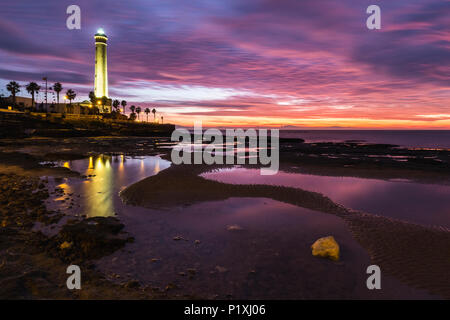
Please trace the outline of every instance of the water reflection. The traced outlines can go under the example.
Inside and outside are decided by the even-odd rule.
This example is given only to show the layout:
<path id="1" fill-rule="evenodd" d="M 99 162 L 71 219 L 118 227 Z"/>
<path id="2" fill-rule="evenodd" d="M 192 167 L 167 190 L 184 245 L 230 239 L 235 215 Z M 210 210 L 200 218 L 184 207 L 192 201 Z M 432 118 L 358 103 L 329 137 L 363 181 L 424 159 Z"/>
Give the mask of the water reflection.
<path id="1" fill-rule="evenodd" d="M 258 169 L 232 168 L 234 169 L 223 169 L 203 174 L 205 178 L 227 183 L 248 184 L 266 184 L 293 187 L 321 193 L 338 203 L 350 208 L 422 224 L 450 227 L 450 187 L 443 185 L 422 184 L 405 181 L 390 181 L 349 177 L 320 176 L 296 173 L 279 172 L 272 176 L 261 176 Z"/>
<path id="2" fill-rule="evenodd" d="M 80 202 L 81 214 L 85 214 L 89 217 L 98 216 L 110 216 L 115 215 L 117 208 L 117 201 L 120 201 L 117 193 L 127 186 L 149 176 L 154 175 L 170 166 L 170 162 L 154 156 L 136 158 L 132 158 L 122 155 L 114 156 L 103 155 L 99 156 L 92 156 L 87 159 L 76 160 L 65 162 L 60 164 L 87 177 L 87 180 L 69 179 L 64 183 L 58 186 L 64 189 L 66 194 L 73 193 L 80 195 Z"/>
<path id="3" fill-rule="evenodd" d="M 114 174 L 110 164 L 112 157 L 108 156 L 101 156 L 93 160 L 93 168 L 88 168 L 85 172 L 86 175 L 95 175 L 89 180 L 85 181 L 85 190 L 87 195 L 85 204 L 85 208 L 89 216 L 109 216 L 114 215 L 113 195 L 114 189 Z"/>

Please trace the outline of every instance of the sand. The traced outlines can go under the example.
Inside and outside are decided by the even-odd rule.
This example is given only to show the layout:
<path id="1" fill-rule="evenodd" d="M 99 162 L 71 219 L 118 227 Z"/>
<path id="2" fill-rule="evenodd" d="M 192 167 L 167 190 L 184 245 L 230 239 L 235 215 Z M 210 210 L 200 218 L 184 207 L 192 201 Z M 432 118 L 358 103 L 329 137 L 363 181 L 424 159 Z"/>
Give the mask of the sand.
<path id="1" fill-rule="evenodd" d="M 287 187 L 263 185 L 234 185 L 208 180 L 197 175 L 212 168 L 204 166 L 188 166 L 182 165 L 171 167 L 155 176 L 149 177 L 130 186 L 121 193 L 121 197 L 126 203 L 154 209 L 158 209 L 192 204 L 205 201 L 224 200 L 233 197 L 243 197 L 268 198 L 306 208 L 336 215 L 341 218 L 348 224 L 355 239 L 367 250 L 373 263 L 379 265 L 382 271 L 392 275 L 407 285 L 420 289 L 425 289 L 429 292 L 450 299 L 450 280 L 448 274 L 450 267 L 450 255 L 448 254 L 450 246 L 450 231 L 443 228 L 426 227 L 402 221 L 351 210 L 336 204 L 328 198 L 318 193 Z"/>

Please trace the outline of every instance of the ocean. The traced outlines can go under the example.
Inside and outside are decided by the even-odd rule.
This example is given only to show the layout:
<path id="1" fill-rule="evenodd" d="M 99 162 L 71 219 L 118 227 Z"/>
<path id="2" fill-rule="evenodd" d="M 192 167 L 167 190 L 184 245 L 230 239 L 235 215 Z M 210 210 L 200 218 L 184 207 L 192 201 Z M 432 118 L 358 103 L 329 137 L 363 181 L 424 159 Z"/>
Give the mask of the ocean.
<path id="1" fill-rule="evenodd" d="M 369 143 L 392 144 L 412 148 L 435 148 L 450 149 L 450 130 L 280 130 L 280 137 L 291 138 L 301 138 L 308 142 L 332 142 L 359 141 Z"/>

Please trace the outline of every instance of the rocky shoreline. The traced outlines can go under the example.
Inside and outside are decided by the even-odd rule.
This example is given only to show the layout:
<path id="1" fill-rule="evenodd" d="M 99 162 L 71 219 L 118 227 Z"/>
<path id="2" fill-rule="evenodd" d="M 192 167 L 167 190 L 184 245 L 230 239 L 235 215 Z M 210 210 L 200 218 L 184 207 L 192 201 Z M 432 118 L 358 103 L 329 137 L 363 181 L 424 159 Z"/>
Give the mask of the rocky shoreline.
<path id="1" fill-rule="evenodd" d="M 63 215 L 49 211 L 45 208 L 44 201 L 48 196 L 46 188 L 37 177 L 26 177 L 9 174 L 0 174 L 0 184 L 2 189 L 0 194 L 1 212 L 0 241 L 0 298 L 5 299 L 160 299 L 167 299 L 171 295 L 165 290 L 156 290 L 150 287 L 143 287 L 137 282 L 131 280 L 121 284 L 111 282 L 102 274 L 95 269 L 93 260 L 109 254 L 122 247 L 128 242 L 134 240 L 128 234 L 121 232 L 123 225 L 115 218 L 94 218 L 68 222 L 56 236 L 48 237 L 41 233 L 32 230 L 35 223 L 39 222 L 47 225 L 57 223 Z M 83 279 L 82 290 L 68 290 L 66 286 L 66 268 L 71 264 L 78 264 L 83 271 L 82 275 Z"/>
<path id="2" fill-rule="evenodd" d="M 0 222 L 0 297 L 7 299 L 175 299 L 190 298 L 179 294 L 173 284 L 169 283 L 164 288 L 142 287 L 139 282 L 131 280 L 124 283 L 109 280 L 95 268 L 94 260 L 112 253 L 133 241 L 133 235 L 123 231 L 123 224 L 116 218 L 69 219 L 56 235 L 49 236 L 33 229 L 36 223 L 50 226 L 58 223 L 65 213 L 47 210 L 44 202 L 49 196 L 49 189 L 42 176 L 66 177 L 80 174 L 69 169 L 50 165 L 45 161 L 78 159 L 97 154 L 155 155 L 168 158 L 170 141 L 164 138 L 119 137 L 50 138 L 7 139 L 0 140 Z M 435 259 L 440 251 L 450 247 L 449 231 L 404 224 L 393 220 L 351 211 L 336 204 L 320 194 L 291 188 L 264 186 L 235 186 L 206 180 L 197 176 L 212 166 L 174 166 L 157 175 L 143 180 L 129 187 L 121 195 L 128 203 L 146 207 L 165 207 L 233 197 L 266 197 L 339 216 L 348 223 L 356 239 L 368 250 L 373 260 L 397 276 L 400 265 L 392 262 L 402 258 L 413 266 L 422 265 L 424 268 L 408 269 L 409 275 L 401 281 L 449 298 L 448 288 L 436 285 L 440 270 L 448 270 L 450 262 L 443 258 Z M 445 150 L 414 150 L 385 145 L 367 145 L 359 143 L 307 144 L 299 139 L 285 139 L 280 142 L 281 169 L 285 171 L 347 176 L 374 177 L 383 179 L 406 178 L 419 182 L 450 183 L 450 152 Z M 83 270 L 83 290 L 68 291 L 65 284 L 67 278 L 66 267 L 73 263 L 79 263 Z M 388 235 L 392 233 L 401 235 L 415 250 L 412 254 Z M 419 234 L 428 240 L 418 243 L 414 239 Z M 436 270 L 435 276 L 431 276 L 422 269 Z M 429 262 L 420 264 L 424 253 Z M 378 246 L 376 239 L 384 239 Z"/>

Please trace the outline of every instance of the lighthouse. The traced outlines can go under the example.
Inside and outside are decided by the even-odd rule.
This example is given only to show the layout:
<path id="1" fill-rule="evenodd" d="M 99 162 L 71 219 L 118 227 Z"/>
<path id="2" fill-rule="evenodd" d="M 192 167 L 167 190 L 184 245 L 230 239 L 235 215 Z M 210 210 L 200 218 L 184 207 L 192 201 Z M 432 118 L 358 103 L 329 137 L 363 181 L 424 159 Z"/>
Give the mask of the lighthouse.
<path id="1" fill-rule="evenodd" d="M 94 37 L 95 39 L 95 83 L 94 90 L 95 96 L 99 99 L 98 104 L 101 105 L 100 112 L 111 112 L 111 101 L 108 97 L 108 81 L 107 58 L 107 41 L 108 39 L 103 29 L 98 29 Z M 107 99 L 106 103 L 104 98 L 102 102 L 102 97 Z"/>

